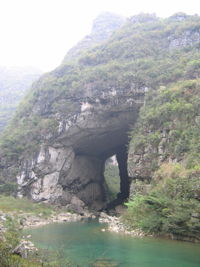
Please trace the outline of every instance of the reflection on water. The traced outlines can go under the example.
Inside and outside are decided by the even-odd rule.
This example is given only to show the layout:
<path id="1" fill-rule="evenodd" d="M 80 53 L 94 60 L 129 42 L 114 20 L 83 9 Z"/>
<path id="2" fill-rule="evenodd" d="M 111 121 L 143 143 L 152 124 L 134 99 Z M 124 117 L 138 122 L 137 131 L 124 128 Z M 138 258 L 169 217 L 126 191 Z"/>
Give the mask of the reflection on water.
<path id="1" fill-rule="evenodd" d="M 84 267 L 167 267 L 200 267 L 200 245 L 175 241 L 147 238 L 140 239 L 113 233 L 101 232 L 102 225 L 95 222 L 81 223 L 83 222 L 78 222 L 74 223 L 53 224 L 25 231 L 27 234 L 31 234 L 33 242 L 39 247 L 51 250 L 61 250 L 65 257 L 75 264 Z"/>

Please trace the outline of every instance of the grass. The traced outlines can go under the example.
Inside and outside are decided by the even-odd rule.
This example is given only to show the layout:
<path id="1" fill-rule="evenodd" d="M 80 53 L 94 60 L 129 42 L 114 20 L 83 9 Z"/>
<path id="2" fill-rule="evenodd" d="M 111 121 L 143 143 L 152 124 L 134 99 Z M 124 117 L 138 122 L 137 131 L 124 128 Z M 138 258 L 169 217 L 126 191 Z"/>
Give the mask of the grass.
<path id="1" fill-rule="evenodd" d="M 64 266 L 69 267 L 73 267 L 70 263 L 62 257 L 62 255 L 57 252 L 53 252 L 46 250 L 40 250 L 32 255 L 28 255 L 28 258 L 26 259 L 12 253 L 13 249 L 19 244 L 21 237 L 20 227 L 18 219 L 25 214 L 29 214 L 38 216 L 43 217 L 49 217 L 52 213 L 56 211 L 54 207 L 44 203 L 32 203 L 29 199 L 25 198 L 20 199 L 16 198 L 10 196 L 0 195 L 0 213 L 6 213 L 6 220 L 0 220 L 0 224 L 6 228 L 6 232 L 0 235 L 0 267 L 60 267 Z"/>
<path id="2" fill-rule="evenodd" d="M 35 215 L 39 215 L 45 217 L 47 217 L 51 215 L 55 209 L 55 208 L 47 204 L 43 203 L 34 203 L 29 200 L 26 198 L 21 198 L 23 199 L 16 198 L 9 196 L 0 195 L 0 211 L 7 213 L 30 213 Z"/>

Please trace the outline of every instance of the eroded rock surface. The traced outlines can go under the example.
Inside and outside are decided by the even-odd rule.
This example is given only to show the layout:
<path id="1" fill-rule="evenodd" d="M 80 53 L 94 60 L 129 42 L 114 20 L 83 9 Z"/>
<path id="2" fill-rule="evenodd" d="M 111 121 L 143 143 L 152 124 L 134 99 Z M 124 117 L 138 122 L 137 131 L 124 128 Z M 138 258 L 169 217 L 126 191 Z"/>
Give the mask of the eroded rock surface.
<path id="1" fill-rule="evenodd" d="M 64 119 L 60 122 L 55 136 L 42 145 L 38 154 L 33 158 L 24 161 L 18 178 L 19 191 L 18 192 L 19 196 L 27 195 L 36 201 L 45 201 L 53 203 L 59 203 L 62 205 L 68 205 L 69 208 L 82 214 L 85 207 L 96 210 L 100 210 L 105 207 L 105 203 L 106 199 L 104 187 L 104 168 L 105 160 L 112 155 L 117 154 L 121 176 L 121 198 L 128 198 L 129 191 L 128 176 L 126 162 L 127 158 L 126 151 L 126 147 L 128 140 L 128 133 L 130 126 L 134 124 L 140 107 L 143 101 L 144 92 L 128 94 L 115 91 L 115 95 L 113 91 L 108 91 L 106 95 L 102 93 L 95 97 L 95 101 L 91 101 L 93 98 L 90 91 L 90 96 L 86 102 L 87 92 L 76 104 L 77 108 L 74 111 L 74 113 L 70 118 Z"/>

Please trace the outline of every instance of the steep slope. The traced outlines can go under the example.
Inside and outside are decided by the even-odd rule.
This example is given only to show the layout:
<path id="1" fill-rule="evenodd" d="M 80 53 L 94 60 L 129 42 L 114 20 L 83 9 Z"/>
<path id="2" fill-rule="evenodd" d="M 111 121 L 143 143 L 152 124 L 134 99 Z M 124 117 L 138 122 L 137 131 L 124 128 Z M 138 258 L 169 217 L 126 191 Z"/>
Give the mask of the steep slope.
<path id="1" fill-rule="evenodd" d="M 187 168 L 193 168 L 199 165 L 200 160 L 199 147 L 200 140 L 199 131 L 199 122 L 200 116 L 199 112 L 200 100 L 200 82 L 198 78 L 194 80 L 187 80 L 175 83 L 169 87 L 162 87 L 155 92 L 151 92 L 146 99 L 146 105 L 142 108 L 138 122 L 134 129 L 132 140 L 130 144 L 129 156 L 130 162 L 130 170 L 135 176 L 147 178 L 152 176 L 152 174 L 163 162 L 176 163 L 181 163 Z"/>
<path id="2" fill-rule="evenodd" d="M 74 63 L 65 63 L 52 72 L 45 75 L 34 85 L 32 92 L 28 95 L 1 142 L 1 179 L 7 181 L 18 174 L 18 194 L 27 195 L 35 200 L 40 201 L 58 202 L 71 208 L 78 209 L 88 206 L 94 209 L 100 209 L 104 207 L 106 198 L 103 175 L 105 160 L 116 153 L 119 166 L 120 180 L 120 192 L 117 196 L 121 202 L 129 197 L 129 188 L 130 182 L 127 169 L 127 154 L 128 134 L 138 118 L 138 113 L 144 102 L 144 96 L 149 92 L 156 95 L 164 86 L 169 87 L 176 82 L 197 78 L 199 74 L 199 62 L 200 18 L 196 16 L 188 16 L 184 14 L 177 14 L 167 19 L 159 19 L 153 15 L 143 14 L 131 18 L 128 22 L 111 36 L 109 40 L 98 46 L 93 47 L 77 57 Z M 135 153 L 132 160 L 134 162 L 136 153 L 131 151 L 130 156 Z"/>
<path id="3" fill-rule="evenodd" d="M 6 67 L 0 66 L 0 132 L 4 129 L 8 122 L 12 117 L 20 101 L 24 96 L 33 82 L 34 81 L 43 73 L 37 69 L 29 67 L 25 68 L 26 67 Z"/>
<path id="4" fill-rule="evenodd" d="M 131 139 L 129 147 L 129 157 L 128 162 L 129 173 L 133 180 L 131 187 L 131 199 L 128 204 L 128 211 L 124 217 L 126 222 L 133 228 L 139 228 L 148 233 L 166 235 L 174 239 L 199 242 L 200 238 L 200 177 L 199 172 L 200 168 L 199 147 L 199 137 L 200 131 L 198 123 L 199 117 L 199 104 L 200 88 L 199 77 L 200 73 L 199 46 L 198 46 L 195 54 L 193 49 L 189 52 L 195 57 L 187 59 L 181 52 L 179 55 L 180 59 L 187 66 L 185 70 L 180 64 L 178 71 L 183 74 L 179 82 L 175 79 L 170 85 L 163 84 L 155 91 L 151 91 L 146 95 L 145 104 L 141 110 L 136 124 L 131 134 Z"/>
<path id="5" fill-rule="evenodd" d="M 91 34 L 87 36 L 82 40 L 75 46 L 70 49 L 64 58 L 62 64 L 66 64 L 77 60 L 77 57 L 80 57 L 80 54 L 82 54 L 96 45 L 98 45 L 101 43 L 105 42 L 113 33 L 115 31 L 121 27 L 125 22 L 127 20 L 123 17 L 109 12 L 106 12 L 102 13 L 94 20 L 92 28 Z"/>
<path id="6" fill-rule="evenodd" d="M 200 136 L 199 114 L 200 98 L 200 79 L 194 79 L 192 80 L 187 80 L 176 83 L 167 88 L 163 87 L 155 92 L 151 92 L 146 99 L 146 104 L 141 110 L 138 121 L 133 131 L 129 151 L 129 170 L 135 178 L 132 187 L 132 195 L 133 199 L 129 204 L 129 208 L 126 218 L 128 222 L 132 227 L 141 228 L 147 232 L 169 235 L 173 238 L 192 241 L 200 241 L 200 152 Z"/>

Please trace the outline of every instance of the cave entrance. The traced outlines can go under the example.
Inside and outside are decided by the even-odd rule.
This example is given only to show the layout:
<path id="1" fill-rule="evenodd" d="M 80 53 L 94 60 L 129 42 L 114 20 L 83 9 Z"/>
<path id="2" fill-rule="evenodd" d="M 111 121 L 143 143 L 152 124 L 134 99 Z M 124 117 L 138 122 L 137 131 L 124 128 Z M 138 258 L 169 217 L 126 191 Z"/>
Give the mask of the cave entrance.
<path id="1" fill-rule="evenodd" d="M 117 195 L 120 191 L 120 180 L 118 163 L 116 157 L 116 155 L 114 155 L 112 156 L 106 160 L 105 165 L 104 175 L 105 181 L 105 188 L 106 200 L 108 204 L 110 202 L 117 198 Z"/>
<path id="2" fill-rule="evenodd" d="M 129 174 L 128 176 L 127 161 L 128 156 L 127 153 L 127 149 L 126 145 L 123 145 L 118 148 L 115 155 L 107 159 L 105 163 L 105 169 L 104 174 L 105 180 L 108 205 L 106 206 L 109 208 L 113 208 L 117 205 L 121 204 L 129 197 L 130 189 Z"/>
<path id="3" fill-rule="evenodd" d="M 75 157 L 70 171 L 64 179 L 64 186 L 70 190 L 71 190 L 73 183 L 73 193 L 81 199 L 90 209 L 99 210 L 104 209 L 105 205 L 110 209 L 125 202 L 129 196 L 129 186 L 130 188 L 127 166 L 127 161 L 128 155 L 127 148 L 129 127 L 123 127 L 118 129 L 115 127 L 111 127 L 112 125 L 102 131 L 101 127 L 90 130 L 88 133 L 84 131 L 81 133 L 83 134 L 82 138 L 78 138 L 77 141 L 74 146 Z M 107 201 L 109 193 L 106 189 L 104 175 L 104 171 L 107 159 L 108 159 L 114 155 L 116 155 L 118 178 L 119 183 L 118 188 L 118 194 L 114 193 L 115 199 L 108 203 Z M 74 181 L 78 181 L 76 186 Z M 75 134 L 73 137 L 77 138 Z"/>

